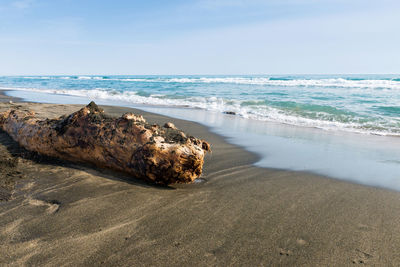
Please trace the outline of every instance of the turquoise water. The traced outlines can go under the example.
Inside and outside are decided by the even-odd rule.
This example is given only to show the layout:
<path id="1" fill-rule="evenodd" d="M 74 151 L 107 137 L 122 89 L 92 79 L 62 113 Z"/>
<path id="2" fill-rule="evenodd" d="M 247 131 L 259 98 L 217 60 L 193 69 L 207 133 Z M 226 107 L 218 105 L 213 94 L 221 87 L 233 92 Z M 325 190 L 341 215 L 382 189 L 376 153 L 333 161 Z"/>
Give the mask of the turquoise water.
<path id="1" fill-rule="evenodd" d="M 90 99 L 100 104 L 117 105 L 137 108 L 169 116 L 198 122 L 208 126 L 213 131 L 226 137 L 230 142 L 241 146 L 261 156 L 256 166 L 311 172 L 366 185 L 387 188 L 400 191 L 400 80 L 395 76 L 238 76 L 221 77 L 175 76 L 68 76 L 46 77 L 0 77 L 0 89 L 8 89 L 7 94 L 38 102 L 87 104 Z M 229 112 L 236 112 L 235 116 L 223 114 Z"/>
<path id="2" fill-rule="evenodd" d="M 141 104 L 176 107 L 189 107 L 220 112 L 235 112 L 239 117 L 264 121 L 275 122 L 299 126 L 313 127 L 331 131 L 342 131 L 381 135 L 400 135 L 400 75 L 272 75 L 263 76 L 37 76 L 15 77 L 0 77 L 0 88 L 7 89 L 11 88 L 19 90 L 85 97 L 91 99 L 116 101 L 134 104 Z"/>

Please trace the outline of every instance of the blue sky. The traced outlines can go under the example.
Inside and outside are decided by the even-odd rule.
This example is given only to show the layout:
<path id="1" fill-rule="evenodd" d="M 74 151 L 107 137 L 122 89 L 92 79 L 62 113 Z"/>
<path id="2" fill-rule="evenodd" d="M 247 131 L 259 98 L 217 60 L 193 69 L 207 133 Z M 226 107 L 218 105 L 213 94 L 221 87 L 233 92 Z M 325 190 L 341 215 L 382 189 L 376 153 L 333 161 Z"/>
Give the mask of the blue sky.
<path id="1" fill-rule="evenodd" d="M 400 1 L 334 0 L 244 0 L 142 1 L 115 0 L 111 1 L 77 0 L 0 0 L 0 75 L 85 74 L 295 74 L 312 73 L 316 74 L 343 73 L 400 73 Z"/>

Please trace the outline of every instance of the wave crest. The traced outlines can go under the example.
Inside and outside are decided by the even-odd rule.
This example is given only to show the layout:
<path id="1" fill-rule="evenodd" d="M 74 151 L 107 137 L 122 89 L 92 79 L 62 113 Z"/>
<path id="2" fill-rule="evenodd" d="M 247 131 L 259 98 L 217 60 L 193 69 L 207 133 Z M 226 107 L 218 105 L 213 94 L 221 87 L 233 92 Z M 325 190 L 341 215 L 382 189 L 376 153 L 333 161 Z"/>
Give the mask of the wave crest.
<path id="1" fill-rule="evenodd" d="M 339 78 L 311 79 L 284 77 L 202 77 L 134 77 L 102 76 L 29 76 L 20 78 L 25 79 L 35 79 L 42 80 L 51 79 L 78 80 L 91 80 L 114 81 L 140 83 L 168 83 L 191 84 L 227 84 L 250 85 L 268 86 L 291 87 L 319 87 L 342 88 L 359 88 L 382 89 L 400 89 L 400 79 L 396 78 L 390 79 L 372 79 L 350 78 Z"/>
<path id="2" fill-rule="evenodd" d="M 393 118 L 378 117 L 374 118 L 364 116 L 354 113 L 328 106 L 307 104 L 301 104 L 293 102 L 285 102 L 257 101 L 226 99 L 218 97 L 206 97 L 194 96 L 180 97 L 171 95 L 155 94 L 148 94 L 141 91 L 125 91 L 98 89 L 88 90 L 58 90 L 26 88 L 3 88 L 1 89 L 21 90 L 44 93 L 82 97 L 97 100 L 110 100 L 120 103 L 183 107 L 198 108 L 212 111 L 223 112 L 231 111 L 245 118 L 282 123 L 299 126 L 312 127 L 328 130 L 338 130 L 379 135 L 389 135 L 400 136 L 400 120 Z M 390 112 L 397 112 L 398 110 L 391 107 Z"/>

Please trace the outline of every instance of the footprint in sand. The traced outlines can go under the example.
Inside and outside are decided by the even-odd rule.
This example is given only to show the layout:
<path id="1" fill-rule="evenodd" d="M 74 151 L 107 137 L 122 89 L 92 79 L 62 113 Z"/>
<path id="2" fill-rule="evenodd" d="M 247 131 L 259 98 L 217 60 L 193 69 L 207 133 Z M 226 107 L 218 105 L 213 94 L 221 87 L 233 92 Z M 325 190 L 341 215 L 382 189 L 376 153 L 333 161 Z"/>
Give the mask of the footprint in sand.
<path id="1" fill-rule="evenodd" d="M 358 230 L 363 231 L 367 231 L 371 230 L 369 226 L 367 225 L 362 224 L 358 224 L 357 226 Z"/>
<path id="2" fill-rule="evenodd" d="M 293 251 L 288 249 L 278 248 L 279 255 L 288 257 L 289 256 L 293 255 Z M 309 243 L 305 240 L 300 238 L 296 240 L 296 244 L 299 246 L 304 246 L 308 244 Z"/>
<path id="3" fill-rule="evenodd" d="M 373 255 L 366 252 L 362 251 L 358 249 L 356 249 L 356 251 L 358 255 L 358 257 L 352 260 L 352 263 L 355 264 L 365 264 L 367 263 L 369 259 L 373 258 Z"/>
<path id="4" fill-rule="evenodd" d="M 287 250 L 280 248 L 278 250 L 280 255 L 283 256 L 288 256 L 292 255 L 292 251 L 291 250 Z"/>
<path id="5" fill-rule="evenodd" d="M 28 202 L 30 205 L 37 206 L 47 206 L 46 212 L 49 214 L 52 214 L 58 212 L 59 209 L 61 204 L 60 202 L 56 200 L 52 200 L 46 201 L 35 199 L 29 199 Z"/>
<path id="6" fill-rule="evenodd" d="M 303 246 L 307 244 L 307 241 L 303 239 L 297 239 L 296 242 L 298 245 Z"/>

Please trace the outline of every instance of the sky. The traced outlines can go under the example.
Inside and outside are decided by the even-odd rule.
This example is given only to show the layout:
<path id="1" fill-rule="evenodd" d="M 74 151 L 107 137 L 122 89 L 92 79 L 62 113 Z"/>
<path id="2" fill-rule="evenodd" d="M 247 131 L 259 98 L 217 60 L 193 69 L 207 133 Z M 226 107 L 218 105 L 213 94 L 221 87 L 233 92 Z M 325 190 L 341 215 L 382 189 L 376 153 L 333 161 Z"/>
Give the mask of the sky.
<path id="1" fill-rule="evenodd" d="M 133 75 L 170 74 L 174 75 L 253 74 L 342 74 L 346 73 L 383 74 L 400 74 L 400 1 L 394 0 L 229 0 L 171 0 L 167 1 L 155 0 L 138 1 L 134 0 L 0 0 L 0 75 L 49 75 L 98 74 Z"/>

